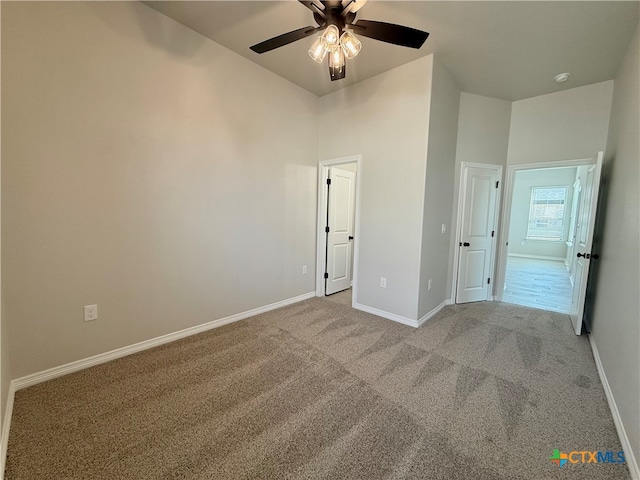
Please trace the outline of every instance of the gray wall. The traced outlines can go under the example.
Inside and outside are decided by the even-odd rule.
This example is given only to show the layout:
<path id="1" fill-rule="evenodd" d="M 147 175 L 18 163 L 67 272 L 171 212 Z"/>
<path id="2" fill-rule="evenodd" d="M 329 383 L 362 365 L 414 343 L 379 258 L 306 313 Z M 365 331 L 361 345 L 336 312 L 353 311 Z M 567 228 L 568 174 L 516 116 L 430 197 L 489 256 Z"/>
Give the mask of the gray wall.
<path id="1" fill-rule="evenodd" d="M 7 402 L 10 383 L 12 379 L 12 372 L 10 367 L 9 344 L 6 329 L 6 323 L 4 320 L 4 314 L 0 319 L 0 351 L 1 355 L 0 364 L 0 396 L 0 432 L 2 432 L 2 430 L 5 414 L 5 410 Z M 0 439 L 3 436 L 0 434 Z"/>
<path id="2" fill-rule="evenodd" d="M 452 284 L 454 253 L 458 246 L 455 241 L 455 231 L 459 197 L 461 162 L 468 162 L 490 164 L 506 166 L 507 156 L 512 103 L 508 101 L 463 92 L 460 97 L 460 101 L 454 182 L 452 213 L 450 228 L 452 236 L 449 257 L 449 267 L 447 279 L 447 299 L 453 299 Z"/>
<path id="3" fill-rule="evenodd" d="M 318 98 L 137 2 L 18 2 L 2 4 L 2 272 L 5 321 L 9 331 L 14 378 L 314 291 Z M 83 304 L 99 305 L 99 321 L 83 323 Z M 301 276 L 301 265 L 309 265 L 309 275 Z"/>
<path id="4" fill-rule="evenodd" d="M 515 179 L 513 185 L 512 204 L 509 227 L 509 245 L 508 250 L 509 254 L 551 257 L 561 260 L 565 260 L 567 249 L 566 240 L 570 225 L 570 214 L 573 195 L 573 183 L 575 182 L 577 170 L 574 166 L 570 168 L 536 169 L 516 172 Z M 555 242 L 526 239 L 531 199 L 531 187 L 564 186 L 568 187 L 568 193 L 565 206 L 564 237 L 562 241 Z"/>
<path id="5" fill-rule="evenodd" d="M 2 429 L 4 418 L 8 392 L 12 377 L 9 363 L 8 340 L 6 333 L 6 324 L 3 320 L 4 314 L 4 304 L 2 300 L 1 277 L 0 273 L 0 446 L 3 442 L 2 433 Z M 0 2 L 0 22 L 2 17 L 2 5 Z M 1 237 L 1 213 L 0 215 L 0 239 Z M 0 271 L 1 273 L 1 259 L 2 257 L 0 249 Z M 0 469 L 5 466 L 0 464 Z M 1 186 L 0 191 L 1 194 Z"/>
<path id="6" fill-rule="evenodd" d="M 597 152 L 605 149 L 613 88 L 613 80 L 523 100 L 513 102 L 511 117 L 507 164 L 510 165 L 595 157 Z"/>
<path id="7" fill-rule="evenodd" d="M 604 217 L 596 248 L 600 256 L 595 287 L 595 302 L 591 319 L 592 336 L 598 350 L 604 370 L 636 459 L 640 462 L 640 324 L 638 320 L 640 309 L 640 291 L 638 247 L 640 243 L 640 141 L 639 134 L 640 100 L 639 96 L 640 76 L 639 72 L 640 42 L 639 34 L 637 29 L 616 77 L 608 142 L 605 158 L 604 193 Z"/>
<path id="8" fill-rule="evenodd" d="M 454 178 L 460 97 L 460 92 L 456 81 L 447 69 L 435 57 L 433 64 L 430 117 L 429 123 L 426 178 L 422 226 L 422 236 L 419 301 L 417 318 L 420 319 L 447 299 L 447 286 L 446 282 L 449 264 L 449 258 Z M 432 289 L 428 290 L 428 280 L 432 279 Z M 442 234 L 442 224 L 446 224 L 446 232 Z"/>
<path id="9" fill-rule="evenodd" d="M 356 299 L 360 304 L 412 320 L 417 319 L 422 227 L 422 207 L 424 199 L 427 141 L 433 56 L 428 56 L 320 98 L 320 120 L 319 159 L 325 160 L 362 154 L 362 167 L 359 173 L 361 189 L 359 256 Z M 379 288 L 379 277 L 387 277 L 387 289 Z M 346 124 L 350 127 L 344 132 L 338 128 Z"/>

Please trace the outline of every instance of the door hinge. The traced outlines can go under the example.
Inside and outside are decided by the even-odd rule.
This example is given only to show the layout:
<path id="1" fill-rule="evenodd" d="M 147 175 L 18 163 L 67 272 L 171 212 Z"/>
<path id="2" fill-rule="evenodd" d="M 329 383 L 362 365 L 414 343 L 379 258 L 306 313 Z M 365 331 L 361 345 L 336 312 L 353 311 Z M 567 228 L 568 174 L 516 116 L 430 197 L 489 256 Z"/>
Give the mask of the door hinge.
<path id="1" fill-rule="evenodd" d="M 491 237 L 494 237 L 495 233 L 495 231 L 492 231 L 491 233 Z"/>
<path id="2" fill-rule="evenodd" d="M 329 178 L 327 178 L 327 183 L 326 181 L 327 185 L 331 185 L 331 179 Z"/>
<path id="3" fill-rule="evenodd" d="M 490 278 L 487 279 L 487 284 L 490 284 Z"/>
<path id="4" fill-rule="evenodd" d="M 496 187 L 494 188 L 498 188 L 499 186 L 499 181 L 496 181 Z"/>
<path id="5" fill-rule="evenodd" d="M 325 227 L 325 232 L 328 233 L 330 232 L 330 227 L 328 226 Z"/>
<path id="6" fill-rule="evenodd" d="M 324 274 L 324 279 L 328 279 L 329 277 L 328 273 L 326 271 Z"/>
<path id="7" fill-rule="evenodd" d="M 462 247 L 463 243 L 462 245 L 462 242 L 459 242 L 459 246 Z"/>

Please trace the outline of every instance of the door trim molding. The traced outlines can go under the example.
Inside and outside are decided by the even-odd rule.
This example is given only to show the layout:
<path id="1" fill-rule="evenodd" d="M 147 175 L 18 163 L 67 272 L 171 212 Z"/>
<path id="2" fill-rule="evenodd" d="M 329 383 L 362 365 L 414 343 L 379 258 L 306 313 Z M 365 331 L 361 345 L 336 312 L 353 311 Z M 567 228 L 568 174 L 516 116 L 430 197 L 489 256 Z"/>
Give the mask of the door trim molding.
<path id="1" fill-rule="evenodd" d="M 508 165 L 505 179 L 504 200 L 501 219 L 501 226 L 497 236 L 499 241 L 497 245 L 497 264 L 495 288 L 495 297 L 497 301 L 502 301 L 504 292 L 504 287 L 508 249 L 506 243 L 508 239 L 510 224 L 510 220 L 513 197 L 513 185 L 516 172 L 522 170 L 577 167 L 587 165 L 592 165 L 595 161 L 595 157 L 587 158 L 564 160 L 512 165 Z"/>
<path id="2" fill-rule="evenodd" d="M 466 179 L 467 168 L 471 167 L 492 169 L 497 171 L 498 179 L 502 184 L 503 178 L 503 166 L 496 164 L 487 164 L 461 161 L 458 194 L 455 234 L 453 238 L 454 253 L 452 274 L 451 293 L 451 304 L 457 303 L 457 289 L 459 262 L 460 261 L 458 243 L 459 245 L 462 226 L 462 216 L 464 212 L 464 199 L 465 191 L 464 187 Z M 496 272 L 497 246 L 497 240 L 500 235 L 498 225 L 498 221 L 500 217 L 500 205 L 502 188 L 498 188 L 496 199 L 494 217 L 494 224 L 498 234 L 493 238 L 490 266 L 492 274 Z M 493 292 L 495 287 L 495 282 L 493 288 L 490 288 L 487 294 L 487 300 L 494 300 Z"/>
<path id="3" fill-rule="evenodd" d="M 356 163 L 355 215 L 354 230 L 352 300 L 352 307 L 356 309 L 357 301 L 358 269 L 359 259 L 360 221 L 361 190 L 362 166 L 362 155 L 353 155 L 355 156 L 344 157 L 326 160 L 321 160 L 318 165 L 317 225 L 316 232 L 317 236 L 316 261 L 316 287 L 315 292 L 317 297 L 322 297 L 325 295 L 324 286 L 324 275 L 326 247 L 326 235 L 324 222 L 326 215 L 327 202 L 326 181 L 328 177 L 329 167 L 350 163 Z"/>

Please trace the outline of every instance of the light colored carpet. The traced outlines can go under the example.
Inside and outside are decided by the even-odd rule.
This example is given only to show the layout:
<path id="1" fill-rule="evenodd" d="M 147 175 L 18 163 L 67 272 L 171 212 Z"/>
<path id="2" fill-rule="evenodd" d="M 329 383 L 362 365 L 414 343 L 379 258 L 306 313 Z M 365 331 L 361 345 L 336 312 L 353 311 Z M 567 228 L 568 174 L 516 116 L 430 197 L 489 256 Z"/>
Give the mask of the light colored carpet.
<path id="1" fill-rule="evenodd" d="M 625 465 L 601 464 L 568 464 L 561 468 L 548 460 L 554 450 L 621 450 L 587 338 L 574 336 L 566 315 L 492 302 L 447 307 L 418 330 L 400 325 L 322 298 L 316 298 L 70 375 L 17 392 L 10 435 L 6 479 L 408 479 L 629 479 Z"/>
<path id="2" fill-rule="evenodd" d="M 351 288 L 344 290 L 331 295 L 325 296 L 325 299 L 334 302 L 349 306 L 353 305 L 352 304 L 352 289 Z"/>

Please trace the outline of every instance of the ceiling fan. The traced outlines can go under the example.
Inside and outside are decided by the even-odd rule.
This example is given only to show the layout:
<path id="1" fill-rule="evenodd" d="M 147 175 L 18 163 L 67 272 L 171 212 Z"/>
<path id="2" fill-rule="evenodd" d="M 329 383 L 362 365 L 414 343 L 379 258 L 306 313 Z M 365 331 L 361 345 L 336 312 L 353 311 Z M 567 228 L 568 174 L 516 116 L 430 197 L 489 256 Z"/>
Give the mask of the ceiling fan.
<path id="1" fill-rule="evenodd" d="M 319 31 L 325 30 L 315 41 L 309 50 L 309 54 L 313 60 L 321 64 L 328 55 L 328 62 L 331 81 L 346 78 L 346 59 L 353 59 L 361 49 L 361 43 L 353 33 L 392 44 L 418 49 L 423 45 L 430 33 L 405 26 L 376 21 L 364 20 L 356 20 L 356 13 L 368 0 L 297 0 L 314 13 L 313 17 L 318 26 L 307 26 L 275 37 L 252 46 L 249 48 L 259 54 L 267 52 L 307 37 Z"/>

